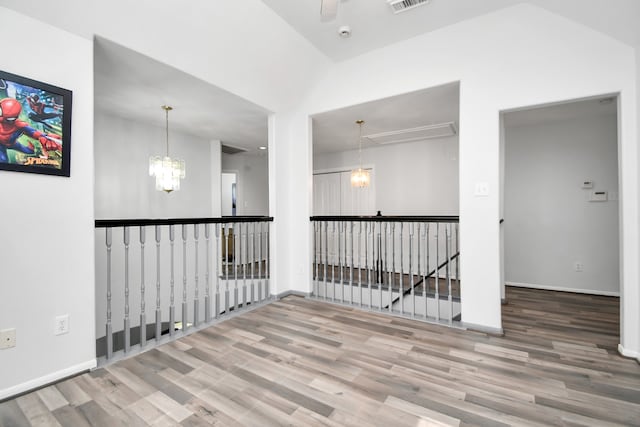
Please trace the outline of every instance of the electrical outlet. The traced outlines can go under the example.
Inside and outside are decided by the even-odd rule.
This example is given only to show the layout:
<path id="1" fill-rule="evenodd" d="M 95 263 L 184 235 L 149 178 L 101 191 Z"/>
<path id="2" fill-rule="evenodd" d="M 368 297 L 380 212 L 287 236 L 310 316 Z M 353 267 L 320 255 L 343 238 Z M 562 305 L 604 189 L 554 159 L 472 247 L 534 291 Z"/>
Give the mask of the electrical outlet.
<path id="1" fill-rule="evenodd" d="M 574 266 L 575 272 L 583 272 L 584 270 L 584 264 L 580 262 L 575 262 Z"/>
<path id="2" fill-rule="evenodd" d="M 16 346 L 16 329 L 15 328 L 11 329 L 0 330 L 0 349 L 5 349 L 12 348 Z"/>
<path id="3" fill-rule="evenodd" d="M 69 332 L 69 316 L 70 315 L 66 314 L 65 315 L 57 316 L 55 319 L 54 334 L 56 335 L 60 335 L 65 334 Z"/>

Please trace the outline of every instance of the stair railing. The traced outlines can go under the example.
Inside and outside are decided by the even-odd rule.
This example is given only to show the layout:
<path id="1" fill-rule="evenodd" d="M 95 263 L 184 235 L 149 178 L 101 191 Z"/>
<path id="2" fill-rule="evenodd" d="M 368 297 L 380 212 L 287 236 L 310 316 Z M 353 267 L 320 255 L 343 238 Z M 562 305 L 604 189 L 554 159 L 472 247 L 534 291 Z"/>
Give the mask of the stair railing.
<path id="1" fill-rule="evenodd" d="M 271 299 L 269 265 L 269 246 L 271 217 L 223 217 L 216 218 L 133 219 L 96 220 L 96 301 L 97 329 L 96 354 L 101 364 L 195 331 L 213 323 L 220 318 L 255 307 Z M 153 307 L 155 317 L 148 322 L 147 307 Z M 155 244 L 155 251 L 147 249 L 149 244 Z M 139 317 L 132 315 L 135 310 Z"/>
<path id="2" fill-rule="evenodd" d="M 313 276 L 312 297 L 323 300 L 430 322 L 443 323 L 452 326 L 461 319 L 459 228 L 459 216 L 313 216 L 311 220 L 313 227 Z"/>

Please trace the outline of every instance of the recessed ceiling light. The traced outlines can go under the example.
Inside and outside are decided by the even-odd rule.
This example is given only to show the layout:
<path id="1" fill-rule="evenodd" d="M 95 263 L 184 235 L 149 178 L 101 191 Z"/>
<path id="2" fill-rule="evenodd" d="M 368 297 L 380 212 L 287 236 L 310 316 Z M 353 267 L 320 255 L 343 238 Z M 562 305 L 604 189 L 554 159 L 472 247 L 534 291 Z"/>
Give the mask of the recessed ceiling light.
<path id="1" fill-rule="evenodd" d="M 268 148 L 265 146 L 259 146 L 258 148 L 261 150 L 265 150 Z"/>
<path id="2" fill-rule="evenodd" d="M 340 37 L 345 38 L 349 38 L 351 35 L 351 28 L 347 25 L 343 26 L 342 26 L 338 29 L 338 33 Z"/>

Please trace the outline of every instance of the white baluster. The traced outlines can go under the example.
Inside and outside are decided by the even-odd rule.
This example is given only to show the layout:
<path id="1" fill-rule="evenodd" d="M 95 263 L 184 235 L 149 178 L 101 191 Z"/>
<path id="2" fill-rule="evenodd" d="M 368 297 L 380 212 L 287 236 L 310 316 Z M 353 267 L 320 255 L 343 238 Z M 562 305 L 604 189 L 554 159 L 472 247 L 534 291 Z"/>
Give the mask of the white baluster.
<path id="1" fill-rule="evenodd" d="M 156 224 L 155 229 L 156 253 L 156 309 L 155 313 L 156 323 L 155 337 L 156 341 L 160 340 L 162 332 L 161 301 L 161 266 L 160 268 L 161 260 L 160 246 L 161 238 L 161 226 Z"/>
<path id="2" fill-rule="evenodd" d="M 113 344 L 112 321 L 112 293 L 111 272 L 112 228 L 108 226 L 105 230 L 105 240 L 107 252 L 107 309 L 106 336 L 106 358 L 109 359 L 113 356 Z"/>
<path id="3" fill-rule="evenodd" d="M 198 263 L 199 259 L 199 231 L 200 227 L 198 223 L 194 223 L 194 245 L 195 249 L 194 260 L 194 285 L 195 283 L 194 292 L 194 318 L 193 325 L 197 327 L 199 324 L 199 267 Z"/>
<path id="4" fill-rule="evenodd" d="M 124 339 L 125 337 L 124 349 L 125 353 L 129 352 L 130 348 L 130 320 L 129 313 L 130 315 L 129 296 L 129 252 L 130 236 L 129 227 L 125 226 L 123 230 L 123 241 L 125 248 L 125 306 L 124 329 Z"/>
<path id="5" fill-rule="evenodd" d="M 175 229 L 174 225 L 169 225 L 170 251 L 170 296 L 169 319 L 169 335 L 173 336 L 175 332 Z"/>
<path id="6" fill-rule="evenodd" d="M 187 235 L 187 225 L 182 223 L 182 231 L 183 253 L 183 281 L 182 304 L 182 332 L 185 333 L 188 327 L 188 320 L 187 297 Z"/>
<path id="7" fill-rule="evenodd" d="M 211 224 L 207 223 L 205 226 L 206 253 L 206 268 L 205 279 L 206 283 L 205 300 L 205 322 L 211 322 L 211 303 L 210 299 L 211 293 L 210 265 L 211 258 L 210 255 L 210 232 Z"/>
<path id="8" fill-rule="evenodd" d="M 140 289 L 141 291 L 140 314 L 140 346 L 143 347 L 146 345 L 146 314 L 145 307 L 146 309 L 145 290 L 145 260 L 144 256 L 145 250 L 145 239 L 146 241 L 145 233 L 146 229 L 145 226 L 139 226 L 139 238 L 141 249 L 141 264 L 140 268 L 141 274 L 141 285 Z"/>

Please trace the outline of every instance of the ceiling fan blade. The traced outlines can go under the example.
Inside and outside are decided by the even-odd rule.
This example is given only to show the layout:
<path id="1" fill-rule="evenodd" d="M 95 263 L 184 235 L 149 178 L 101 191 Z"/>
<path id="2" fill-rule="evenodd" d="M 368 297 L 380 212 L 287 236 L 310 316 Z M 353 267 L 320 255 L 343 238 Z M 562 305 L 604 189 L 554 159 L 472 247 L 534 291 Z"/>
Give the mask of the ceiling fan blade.
<path id="1" fill-rule="evenodd" d="M 320 14 L 323 19 L 331 19 L 336 17 L 337 13 L 338 6 L 339 0 L 321 0 L 321 7 Z"/>

